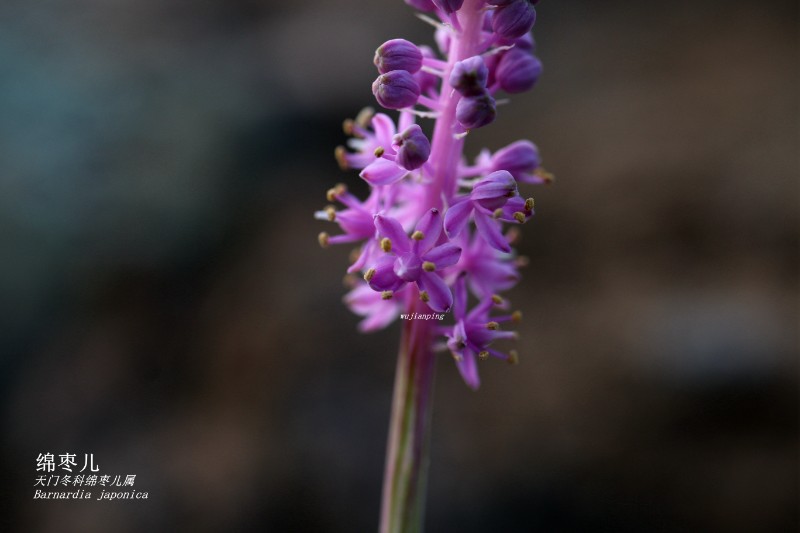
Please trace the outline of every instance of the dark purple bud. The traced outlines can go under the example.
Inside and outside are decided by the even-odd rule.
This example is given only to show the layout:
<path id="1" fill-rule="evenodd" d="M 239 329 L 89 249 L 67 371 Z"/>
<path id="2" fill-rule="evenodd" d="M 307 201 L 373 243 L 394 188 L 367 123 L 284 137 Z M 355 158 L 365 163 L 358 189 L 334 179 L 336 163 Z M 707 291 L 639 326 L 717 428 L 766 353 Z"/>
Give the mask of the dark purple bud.
<path id="1" fill-rule="evenodd" d="M 496 116 L 496 105 L 495 100 L 485 91 L 483 94 L 472 97 L 464 97 L 459 100 L 456 110 L 456 118 L 461 125 L 468 130 L 479 128 L 493 122 Z"/>
<path id="2" fill-rule="evenodd" d="M 465 96 L 477 96 L 483 93 L 486 87 L 488 75 L 488 69 L 481 56 L 474 56 L 462 61 L 456 62 L 451 72 L 449 80 L 450 85 L 460 93 Z"/>
<path id="3" fill-rule="evenodd" d="M 421 11 L 430 12 L 435 11 L 436 7 L 431 0 L 405 0 L 405 3 Z"/>
<path id="4" fill-rule="evenodd" d="M 392 147 L 397 151 L 396 163 L 408 170 L 414 170 L 422 166 L 428 159 L 430 155 L 431 147 L 429 140 L 422 131 L 419 125 L 413 124 L 402 132 L 394 136 Z"/>
<path id="5" fill-rule="evenodd" d="M 515 39 L 520 37 L 530 31 L 534 24 L 536 17 L 536 13 L 532 4 L 527 0 L 514 0 L 498 7 L 493 14 L 492 23 L 493 30 L 500 36 L 509 39 Z"/>
<path id="6" fill-rule="evenodd" d="M 488 210 L 493 211 L 504 206 L 509 199 L 517 195 L 518 191 L 517 184 L 513 176 L 507 170 L 499 170 L 490 174 L 476 183 L 473 187 L 470 198 Z"/>
<path id="7" fill-rule="evenodd" d="M 515 49 L 511 49 L 505 53 L 499 62 L 495 72 L 495 77 L 501 88 L 508 93 L 518 93 L 526 91 L 530 89 L 534 86 L 542 72 L 542 63 L 535 57 L 523 50 Z"/>
<path id="8" fill-rule="evenodd" d="M 386 42 L 376 49 L 374 59 L 374 63 L 380 73 L 383 74 L 395 70 L 405 70 L 412 74 L 420 70 L 423 58 L 422 53 L 418 47 L 409 41 L 402 39 L 393 39 Z"/>
<path id="9" fill-rule="evenodd" d="M 491 168 L 496 171 L 499 170 L 506 170 L 518 180 L 521 173 L 533 172 L 540 164 L 540 157 L 538 149 L 532 142 L 525 140 L 519 140 L 499 150 L 492 155 L 491 160 Z"/>
<path id="10" fill-rule="evenodd" d="M 401 109 L 412 106 L 416 103 L 420 93 L 420 88 L 418 84 L 410 73 L 404 70 L 395 70 L 380 75 L 375 81 L 372 86 L 373 93 L 380 105 L 388 109 Z"/>
<path id="11" fill-rule="evenodd" d="M 456 11 L 462 7 L 464 0 L 432 0 L 433 3 L 440 9 L 446 13 L 451 13 Z"/>

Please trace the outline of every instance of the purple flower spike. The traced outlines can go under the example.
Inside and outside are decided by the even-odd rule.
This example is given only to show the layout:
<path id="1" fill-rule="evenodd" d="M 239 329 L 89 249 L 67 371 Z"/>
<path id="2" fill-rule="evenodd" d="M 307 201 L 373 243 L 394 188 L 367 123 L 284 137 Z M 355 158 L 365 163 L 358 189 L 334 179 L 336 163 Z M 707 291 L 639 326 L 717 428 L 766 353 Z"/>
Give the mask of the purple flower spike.
<path id="1" fill-rule="evenodd" d="M 536 13 L 532 3 L 528 0 L 513 0 L 509 2 L 504 2 L 498 6 L 494 13 L 492 21 L 492 26 L 495 33 L 507 39 L 515 39 L 520 37 L 529 32 L 535 23 Z"/>
<path id="2" fill-rule="evenodd" d="M 423 56 L 419 48 L 412 43 L 404 39 L 393 39 L 386 42 L 376 49 L 374 59 L 374 63 L 380 73 L 384 74 L 394 70 L 404 70 L 413 74 L 421 69 Z"/>
<path id="3" fill-rule="evenodd" d="M 397 153 L 396 158 L 396 163 L 400 166 L 408 170 L 414 170 L 419 168 L 428 160 L 431 148 L 429 140 L 422 131 L 419 125 L 413 124 L 402 132 L 394 136 L 392 146 Z"/>
<path id="4" fill-rule="evenodd" d="M 380 105 L 388 109 L 401 109 L 413 106 L 417 101 L 420 95 L 420 87 L 412 75 L 408 72 L 404 70 L 395 70 L 380 75 L 375 81 L 372 86 L 373 94 Z"/>
<path id="5" fill-rule="evenodd" d="M 506 52 L 500 60 L 496 69 L 495 74 L 496 79 L 501 89 L 508 93 L 520 93 L 531 89 L 537 82 L 542 72 L 542 65 L 538 58 L 523 50 L 514 48 Z"/>
<path id="6" fill-rule="evenodd" d="M 458 10 L 462 7 L 464 0 L 432 0 L 433 3 L 440 9 L 446 13 L 452 13 Z"/>
<path id="7" fill-rule="evenodd" d="M 378 291 L 390 298 L 408 283 L 415 283 L 420 291 L 420 297 L 433 311 L 446 312 L 452 305 L 452 293 L 442 278 L 440 270 L 455 264 L 460 256 L 461 248 L 448 242 L 435 246 L 442 232 L 442 219 L 438 209 L 431 209 L 421 219 L 411 236 L 406 235 L 398 221 L 388 217 L 376 214 L 375 225 L 381 238 L 381 246 L 386 252 L 365 275 L 365 279 L 373 290 Z"/>
<path id="8" fill-rule="evenodd" d="M 449 82 L 451 86 L 464 96 L 478 96 L 484 93 L 486 86 L 489 71 L 481 56 L 475 56 L 456 63 L 453 68 L 450 75 Z"/>
<path id="9" fill-rule="evenodd" d="M 476 129 L 493 122 L 496 117 L 496 104 L 494 98 L 485 91 L 481 94 L 473 97 L 465 97 L 460 99 L 457 105 L 456 112 L 456 119 L 466 130 Z"/>

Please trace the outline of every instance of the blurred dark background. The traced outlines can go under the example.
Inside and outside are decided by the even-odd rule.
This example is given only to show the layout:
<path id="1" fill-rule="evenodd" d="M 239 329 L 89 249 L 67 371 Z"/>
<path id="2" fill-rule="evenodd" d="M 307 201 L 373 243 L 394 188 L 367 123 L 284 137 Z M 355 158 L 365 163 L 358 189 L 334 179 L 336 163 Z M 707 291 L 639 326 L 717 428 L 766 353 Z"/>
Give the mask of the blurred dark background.
<path id="1" fill-rule="evenodd" d="M 335 181 L 357 186 L 358 177 L 338 170 L 331 153 L 344 139 L 340 121 L 372 103 L 373 49 L 392 36 L 432 44 L 431 31 L 400 1 L 307 1 L 3 0 L 0 10 L 0 394 L 2 531 L 19 532 L 359 532 L 376 530 L 398 327 L 366 336 L 355 332 L 356 318 L 340 304 L 348 249 L 319 250 L 315 235 L 328 226 L 311 218 Z M 470 155 L 526 136 L 538 144 L 557 181 L 550 187 L 525 189 L 536 197 L 537 215 L 525 228 L 521 249 L 532 261 L 510 298 L 524 311 L 519 367 L 486 363 L 479 392 L 467 390 L 447 356 L 438 367 L 427 525 L 430 532 L 793 532 L 798 526 L 798 5 L 794 1 L 677 0 L 671 3 L 573 0 L 541 2 L 535 35 L 546 71 L 537 88 L 501 108 L 498 122 L 467 140 Z M 137 475 L 135 488 L 149 492 L 149 501 L 32 501 L 37 453 L 93 453 L 104 473 Z"/>

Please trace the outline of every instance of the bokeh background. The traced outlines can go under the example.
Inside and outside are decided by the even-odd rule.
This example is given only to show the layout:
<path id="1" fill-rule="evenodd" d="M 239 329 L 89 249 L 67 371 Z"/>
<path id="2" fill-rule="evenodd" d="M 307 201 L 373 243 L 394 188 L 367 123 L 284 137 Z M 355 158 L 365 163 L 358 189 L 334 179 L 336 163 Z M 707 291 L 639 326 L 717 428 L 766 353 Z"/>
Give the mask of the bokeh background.
<path id="1" fill-rule="evenodd" d="M 376 530 L 398 327 L 370 335 L 356 334 L 357 319 L 340 304 L 348 249 L 319 249 L 315 236 L 327 226 L 311 217 L 330 185 L 342 180 L 358 190 L 358 177 L 338 170 L 331 153 L 344 139 L 339 123 L 370 104 L 374 47 L 394 36 L 432 44 L 430 32 L 401 1 L 137 0 L 4 0 L 0 5 L 0 470 L 2 532 L 360 532 Z M 526 137 L 536 141 L 557 180 L 552 186 L 526 189 L 536 197 L 537 216 L 525 227 L 520 249 L 532 262 L 511 297 L 524 314 L 519 367 L 487 362 L 479 392 L 467 390 L 446 355 L 438 367 L 427 524 L 430 532 L 792 532 L 798 529 L 798 7 L 796 1 L 676 0 L 671 3 L 575 0 L 541 2 L 535 33 L 545 71 L 538 87 L 500 110 L 498 122 L 468 138 L 468 153 Z M 33 501 L 36 458 L 41 453 L 93 453 L 104 474 L 136 474 L 136 488 L 150 493 L 147 502 Z"/>

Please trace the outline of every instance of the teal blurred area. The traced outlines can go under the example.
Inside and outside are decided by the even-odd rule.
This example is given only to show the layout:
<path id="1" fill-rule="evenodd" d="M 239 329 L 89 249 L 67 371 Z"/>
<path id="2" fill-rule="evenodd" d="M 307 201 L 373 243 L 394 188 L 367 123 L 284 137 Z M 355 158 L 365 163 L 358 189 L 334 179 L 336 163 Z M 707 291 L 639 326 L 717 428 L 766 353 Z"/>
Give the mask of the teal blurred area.
<path id="1" fill-rule="evenodd" d="M 324 190 L 340 180 L 363 193 L 357 175 L 338 170 L 332 149 L 345 140 L 340 121 L 372 103 L 373 49 L 397 36 L 433 45 L 430 29 L 400 0 L 357 1 L 3 0 L 0 14 L 0 530 L 12 532 L 142 532 L 203 531 L 348 532 L 376 529 L 398 328 L 362 336 L 341 301 L 348 249 L 318 249 L 316 234 L 330 229 L 311 215 L 325 204 Z M 438 366 L 427 523 L 429 532 L 785 532 L 797 530 L 800 493 L 798 445 L 798 5 L 789 1 L 677 0 L 668 4 L 540 1 L 535 36 L 545 72 L 536 88 L 500 107 L 497 123 L 468 137 L 469 155 L 526 137 L 537 143 L 556 183 L 523 191 L 536 197 L 537 215 L 525 226 L 520 251 L 531 259 L 522 282 L 509 296 L 522 313 L 519 367 L 486 363 L 478 393 L 466 389 L 446 355 Z M 110 474 L 135 474 L 147 502 L 33 501 L 38 453 L 92 453 Z"/>

